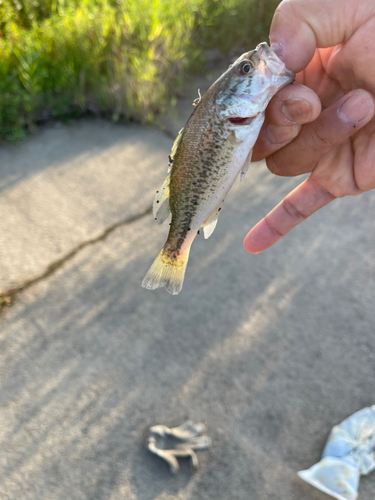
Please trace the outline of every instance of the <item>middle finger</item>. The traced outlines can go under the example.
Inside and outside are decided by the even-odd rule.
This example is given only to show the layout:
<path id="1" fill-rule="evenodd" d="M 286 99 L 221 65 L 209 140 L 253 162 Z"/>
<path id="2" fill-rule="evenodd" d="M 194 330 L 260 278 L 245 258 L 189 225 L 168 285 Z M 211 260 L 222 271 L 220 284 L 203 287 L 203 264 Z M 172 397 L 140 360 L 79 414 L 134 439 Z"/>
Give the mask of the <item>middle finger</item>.
<path id="1" fill-rule="evenodd" d="M 358 89 L 347 94 L 333 105 L 323 111 L 315 121 L 304 126 L 297 139 L 267 158 L 267 167 L 275 174 L 285 176 L 293 176 L 311 172 L 319 160 L 335 147 L 340 144 L 367 124 L 375 114 L 375 100 L 368 92 Z"/>

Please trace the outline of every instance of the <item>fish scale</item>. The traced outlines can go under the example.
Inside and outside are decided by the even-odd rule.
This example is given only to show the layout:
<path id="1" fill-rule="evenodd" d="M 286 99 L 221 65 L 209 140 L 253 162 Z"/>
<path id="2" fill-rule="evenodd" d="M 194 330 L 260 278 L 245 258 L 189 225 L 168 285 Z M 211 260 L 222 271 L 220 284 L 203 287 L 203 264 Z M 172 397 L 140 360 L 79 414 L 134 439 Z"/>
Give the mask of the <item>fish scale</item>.
<path id="1" fill-rule="evenodd" d="M 220 181 L 223 177 L 225 167 L 228 163 L 231 150 L 220 148 L 220 141 L 226 140 L 230 132 L 226 130 L 222 123 L 215 114 L 208 114 L 199 103 L 193 115 L 196 121 L 189 120 L 174 158 L 179 165 L 179 169 L 172 169 L 171 180 L 171 191 L 170 202 L 171 210 L 174 215 L 168 238 L 164 248 L 164 252 L 177 257 L 188 231 L 192 230 L 191 226 L 196 214 L 204 202 L 210 199 L 210 191 L 215 192 Z M 186 144 L 191 144 L 197 154 L 193 155 L 187 151 Z"/>
<path id="2" fill-rule="evenodd" d="M 171 213 L 172 217 L 167 240 L 142 282 L 142 286 L 151 290 L 165 286 L 170 293 L 178 294 L 182 287 L 191 244 L 202 226 L 205 238 L 210 236 L 215 228 L 222 203 L 237 176 L 241 171 L 241 181 L 249 165 L 253 148 L 263 123 L 266 107 L 269 101 L 278 90 L 294 80 L 294 75 L 268 46 L 265 42 L 254 50 L 244 54 L 213 84 L 199 101 L 185 126 L 180 132 L 173 145 L 169 160 L 169 171 L 161 189 L 157 192 L 153 206 L 154 216 L 161 224 Z"/>

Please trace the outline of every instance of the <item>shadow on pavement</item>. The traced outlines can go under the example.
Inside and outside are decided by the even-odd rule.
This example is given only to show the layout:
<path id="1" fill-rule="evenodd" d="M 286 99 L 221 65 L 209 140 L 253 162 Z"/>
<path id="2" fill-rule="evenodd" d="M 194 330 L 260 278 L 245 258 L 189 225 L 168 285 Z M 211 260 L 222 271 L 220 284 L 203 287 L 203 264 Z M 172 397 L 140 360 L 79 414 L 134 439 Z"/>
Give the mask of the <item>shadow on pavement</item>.
<path id="1" fill-rule="evenodd" d="M 373 299 L 375 290 L 373 253 L 374 237 L 372 222 L 361 215 L 374 208 L 375 196 L 367 196 L 355 203 L 335 203 L 266 253 L 250 257 L 241 248 L 243 234 L 290 188 L 290 181 L 275 180 L 263 171 L 253 172 L 252 183 L 238 186 L 229 198 L 213 237 L 205 242 L 201 237 L 194 243 L 184 288 L 180 296 L 172 297 L 163 290 L 152 292 L 141 289 L 140 282 L 163 241 L 166 228 L 157 229 L 150 217 L 119 229 L 103 242 L 83 250 L 53 276 L 24 293 L 1 321 L 0 337 L 0 497 L 13 499 L 164 500 L 229 500 L 274 500 L 282 498 L 308 498 L 322 500 L 326 497 L 298 480 L 295 472 L 316 463 L 332 426 L 358 409 L 374 403 L 375 352 Z M 167 465 L 144 449 L 149 426 L 157 424 L 178 425 L 186 419 L 205 422 L 214 446 L 198 455 L 200 469 L 193 475 L 184 461 L 179 476 L 170 475 Z M 361 484 L 361 500 L 373 499 L 373 479 Z"/>

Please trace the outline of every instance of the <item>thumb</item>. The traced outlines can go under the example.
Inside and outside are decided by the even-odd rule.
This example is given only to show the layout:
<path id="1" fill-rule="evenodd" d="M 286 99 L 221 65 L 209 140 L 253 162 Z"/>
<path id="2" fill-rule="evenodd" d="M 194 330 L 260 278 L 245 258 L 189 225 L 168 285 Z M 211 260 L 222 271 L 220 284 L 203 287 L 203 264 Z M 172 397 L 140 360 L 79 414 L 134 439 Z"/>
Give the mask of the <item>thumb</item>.
<path id="1" fill-rule="evenodd" d="M 270 42 L 288 68 L 297 73 L 305 68 L 311 60 L 317 48 L 323 48 L 332 47 L 345 42 L 366 22 L 375 15 L 375 2 L 371 0 L 283 0 L 275 11 L 270 31 Z"/>

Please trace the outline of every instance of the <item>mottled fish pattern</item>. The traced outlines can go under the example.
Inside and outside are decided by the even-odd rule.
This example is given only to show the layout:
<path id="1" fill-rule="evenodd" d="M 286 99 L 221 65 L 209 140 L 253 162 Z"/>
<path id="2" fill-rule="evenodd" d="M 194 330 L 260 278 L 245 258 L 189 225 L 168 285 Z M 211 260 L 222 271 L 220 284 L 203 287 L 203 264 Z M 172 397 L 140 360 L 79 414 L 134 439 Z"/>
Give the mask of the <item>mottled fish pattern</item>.
<path id="1" fill-rule="evenodd" d="M 237 176 L 241 171 L 241 181 L 250 165 L 252 150 L 264 120 L 264 112 L 269 101 L 279 89 L 293 81 L 294 75 L 264 42 L 254 50 L 244 54 L 213 84 L 199 101 L 185 126 L 180 132 L 173 145 L 169 160 L 169 171 L 163 185 L 156 194 L 153 206 L 154 217 L 161 223 L 172 214 L 169 233 L 166 243 L 147 273 L 141 285 L 148 289 L 155 289 L 165 286 L 170 293 L 177 294 L 181 290 L 191 245 L 201 227 L 207 239 L 215 228 L 222 203 Z"/>

